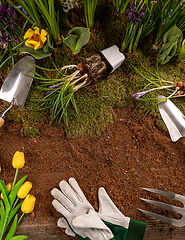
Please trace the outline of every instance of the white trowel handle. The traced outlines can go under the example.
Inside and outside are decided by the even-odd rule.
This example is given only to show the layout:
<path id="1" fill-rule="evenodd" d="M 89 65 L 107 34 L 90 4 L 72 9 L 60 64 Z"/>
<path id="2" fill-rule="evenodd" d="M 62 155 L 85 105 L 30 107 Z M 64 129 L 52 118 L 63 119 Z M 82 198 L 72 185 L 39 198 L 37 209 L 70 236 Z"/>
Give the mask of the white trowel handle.
<path id="1" fill-rule="evenodd" d="M 4 119 L 0 117 L 0 127 L 2 127 L 4 123 Z"/>
<path id="2" fill-rule="evenodd" d="M 14 101 L 13 99 L 9 107 L 1 114 L 0 115 L 0 127 L 2 127 L 4 123 L 4 119 L 3 118 L 6 112 L 10 110 L 9 109 L 14 105 Z"/>

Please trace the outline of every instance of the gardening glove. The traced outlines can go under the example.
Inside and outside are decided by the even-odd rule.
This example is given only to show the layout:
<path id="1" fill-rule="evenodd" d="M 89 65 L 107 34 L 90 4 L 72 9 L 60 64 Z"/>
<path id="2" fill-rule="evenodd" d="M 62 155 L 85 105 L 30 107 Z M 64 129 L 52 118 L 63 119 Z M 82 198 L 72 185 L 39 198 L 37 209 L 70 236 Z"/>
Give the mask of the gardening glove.
<path id="1" fill-rule="evenodd" d="M 66 230 L 66 234 L 78 236 L 80 239 L 93 240 L 106 240 L 115 239 L 111 231 L 104 223 L 99 217 L 92 206 L 87 200 L 84 195 L 78 184 L 74 178 L 70 178 L 68 183 L 64 180 L 59 183 L 60 191 L 55 188 L 51 191 L 52 196 L 55 198 L 52 202 L 55 209 L 61 214 L 62 214 L 69 226 Z M 57 225 L 63 227 L 64 219 L 59 219 Z M 65 222 L 65 227 L 67 226 Z"/>
<path id="2" fill-rule="evenodd" d="M 99 216 L 110 229 L 112 232 L 114 236 L 115 240 L 143 240 L 146 228 L 146 223 L 139 221 L 130 219 L 129 217 L 125 217 L 118 209 L 114 203 L 112 201 L 103 187 L 101 187 L 98 192 L 99 204 L 99 209 L 98 214 Z M 66 228 L 66 234 L 71 235 L 69 236 L 74 236 L 72 231 L 70 229 L 65 220 L 65 219 L 59 219 L 59 221 L 61 220 L 60 225 L 62 228 Z"/>
<path id="3" fill-rule="evenodd" d="M 116 206 L 112 201 L 103 187 L 101 187 L 98 192 L 99 204 L 99 209 L 98 214 L 100 217 L 110 229 L 112 232 L 116 240 L 143 240 L 146 228 L 146 223 L 144 222 L 133 220 L 128 217 L 126 217 L 120 212 Z"/>

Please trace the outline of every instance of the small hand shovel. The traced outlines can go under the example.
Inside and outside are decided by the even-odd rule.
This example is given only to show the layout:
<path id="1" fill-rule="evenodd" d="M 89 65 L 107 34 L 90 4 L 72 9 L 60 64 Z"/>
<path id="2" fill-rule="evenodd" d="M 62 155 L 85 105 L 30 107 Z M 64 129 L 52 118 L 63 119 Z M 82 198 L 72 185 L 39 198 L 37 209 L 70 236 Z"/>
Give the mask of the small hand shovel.
<path id="1" fill-rule="evenodd" d="M 182 113 L 171 100 L 167 99 L 163 96 L 158 96 L 159 101 L 160 100 L 164 99 L 164 101 L 160 102 L 158 105 L 161 116 L 167 127 L 172 141 L 174 142 L 178 140 L 180 138 L 184 136 L 185 136 L 185 117 Z"/>
<path id="2" fill-rule="evenodd" d="M 0 115 L 0 127 L 4 124 L 4 120 L 3 118 L 6 112 L 15 104 L 21 108 L 23 108 L 31 85 L 33 80 L 32 76 L 35 74 L 30 70 L 31 68 L 34 72 L 35 71 L 35 67 L 30 63 L 35 63 L 35 62 L 34 58 L 30 56 L 25 56 L 15 64 L 14 68 L 11 70 L 4 82 L 0 91 L 0 99 L 10 102 L 10 106 L 2 113 Z M 26 76 L 24 75 L 29 75 L 30 77 Z"/>

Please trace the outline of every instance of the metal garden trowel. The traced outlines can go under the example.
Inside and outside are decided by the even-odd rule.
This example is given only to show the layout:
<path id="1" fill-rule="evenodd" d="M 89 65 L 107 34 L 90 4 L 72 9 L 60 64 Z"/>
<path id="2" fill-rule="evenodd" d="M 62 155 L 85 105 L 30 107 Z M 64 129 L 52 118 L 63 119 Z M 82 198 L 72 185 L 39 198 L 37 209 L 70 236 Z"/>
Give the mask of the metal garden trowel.
<path id="1" fill-rule="evenodd" d="M 174 142 L 178 140 L 180 138 L 185 136 L 185 117 L 182 113 L 176 106 L 172 101 L 161 95 L 159 95 L 158 98 L 159 102 L 160 101 L 164 99 L 164 101 L 160 102 L 158 105 L 161 116 L 167 127 L 172 141 Z"/>
<path id="2" fill-rule="evenodd" d="M 3 119 L 6 112 L 15 104 L 21 108 L 23 108 L 31 85 L 33 80 L 33 78 L 32 78 L 34 74 L 30 69 L 34 70 L 35 72 L 35 68 L 31 63 L 35 64 L 35 62 L 34 58 L 30 56 L 25 56 L 15 64 L 14 68 L 11 70 L 4 82 L 1 88 L 0 93 L 0 99 L 10 102 L 10 106 L 2 113 L 0 115 L 0 128 L 4 123 L 4 119 Z M 30 77 L 26 76 L 24 75 L 29 75 Z"/>

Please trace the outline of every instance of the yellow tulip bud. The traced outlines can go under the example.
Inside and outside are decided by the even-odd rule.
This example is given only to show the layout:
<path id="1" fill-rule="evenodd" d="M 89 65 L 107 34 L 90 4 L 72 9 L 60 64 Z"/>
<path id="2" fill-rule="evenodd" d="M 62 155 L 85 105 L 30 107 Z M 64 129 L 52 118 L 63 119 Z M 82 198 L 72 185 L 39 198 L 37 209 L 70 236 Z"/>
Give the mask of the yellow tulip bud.
<path id="1" fill-rule="evenodd" d="M 7 189 L 8 187 L 9 192 L 11 192 L 12 188 L 13 182 L 6 185 Z M 1 195 L 1 199 L 4 199 L 3 196 L 2 192 Z"/>
<path id="2" fill-rule="evenodd" d="M 24 183 L 19 189 L 17 193 L 17 197 L 22 199 L 26 197 L 27 196 L 29 192 L 32 187 L 32 183 L 28 181 Z"/>
<path id="3" fill-rule="evenodd" d="M 25 162 L 24 153 L 22 152 L 16 151 L 13 157 L 12 162 L 12 166 L 17 169 L 19 169 L 23 167 L 24 167 Z"/>
<path id="4" fill-rule="evenodd" d="M 36 198 L 32 195 L 28 194 L 24 200 L 21 206 L 21 209 L 23 213 L 31 213 L 33 211 L 35 204 Z"/>

